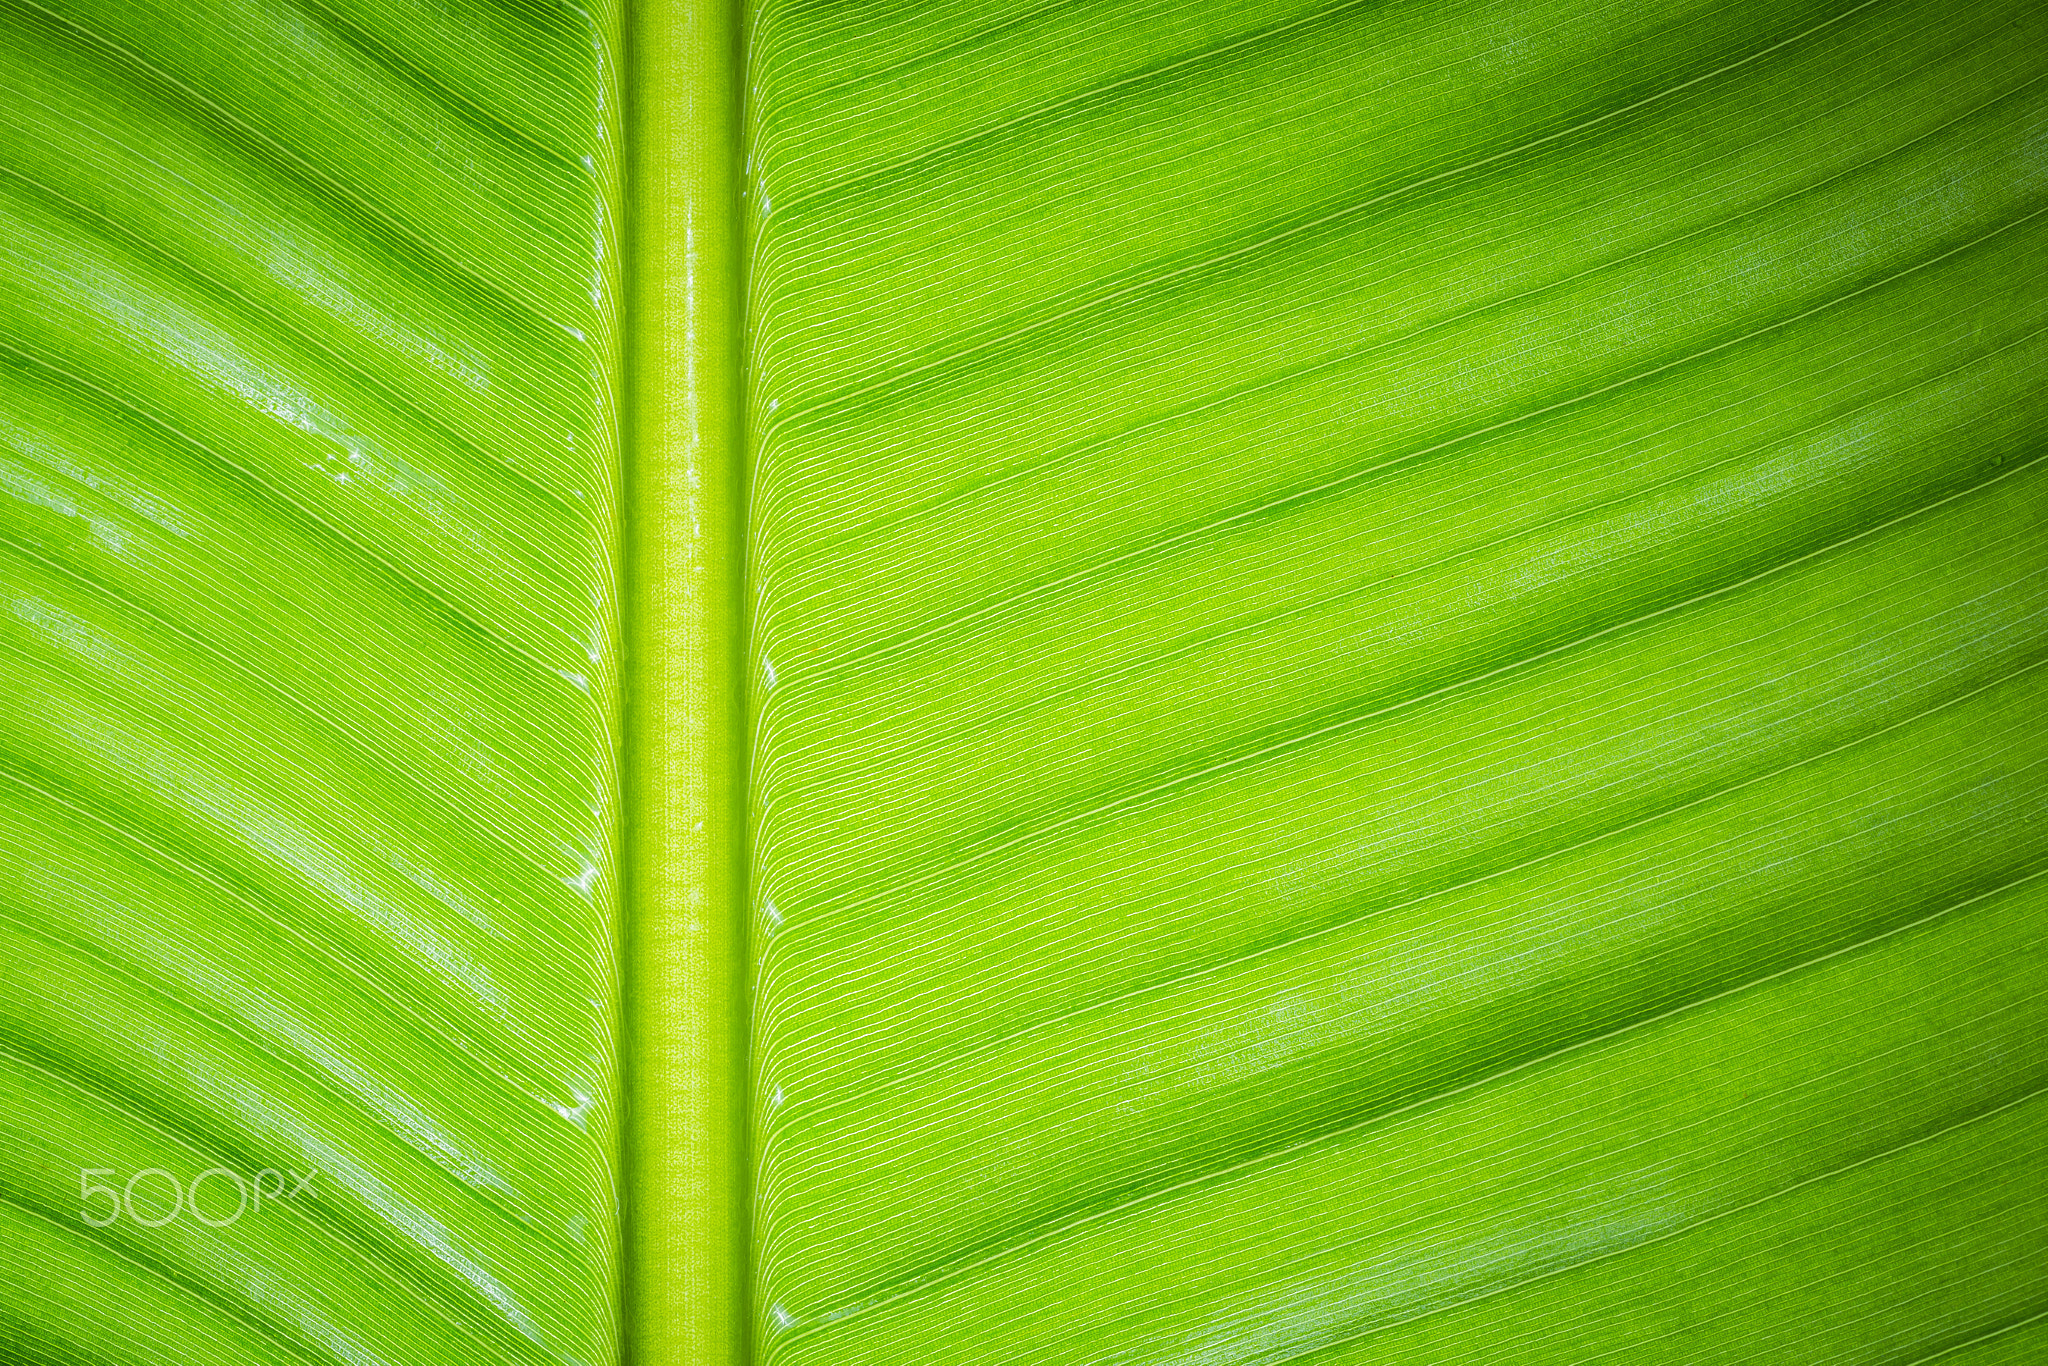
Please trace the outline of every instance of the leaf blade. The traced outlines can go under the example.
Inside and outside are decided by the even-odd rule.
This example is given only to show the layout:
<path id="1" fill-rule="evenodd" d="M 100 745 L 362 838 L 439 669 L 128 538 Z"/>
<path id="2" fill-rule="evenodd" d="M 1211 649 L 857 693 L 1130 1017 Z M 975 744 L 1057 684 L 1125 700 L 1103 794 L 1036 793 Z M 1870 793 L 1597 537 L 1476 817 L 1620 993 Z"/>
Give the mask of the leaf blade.
<path id="1" fill-rule="evenodd" d="M 409 7 L 162 6 L 9 6 L 4 22 L 6 281 L 5 688 L 7 1009 L 10 1217 L 56 1264 L 9 1252 L 0 1316 L 9 1351 L 47 1360 L 155 1360 L 159 1341 L 109 1308 L 152 1305 L 193 1360 L 609 1360 L 616 1352 L 615 1114 L 615 358 L 615 16 L 565 10 L 428 16 Z M 319 1173 L 307 1191 L 213 1227 L 197 1219 L 82 1221 L 82 1170 L 162 1171 L 185 1188 L 217 1166 L 204 1198 L 221 1218 L 262 1170 Z"/>
<path id="2" fill-rule="evenodd" d="M 2041 532 L 2039 59 L 2015 12 L 1906 6 L 1698 7 L 1649 15 L 1491 6 L 1205 12 L 1193 28 L 1135 5 L 1083 54 L 1049 56 L 1108 9 L 836 14 L 768 3 L 756 13 L 754 164 L 757 1314 L 766 1360 L 1508 1360 L 1594 1348 L 1686 1306 L 1640 1289 L 1582 1324 L 1536 1290 L 1513 1300 L 1528 1320 L 1399 1333 L 1369 1286 L 1467 1257 L 1475 1280 L 1416 1292 L 1418 1324 L 1485 1298 L 1483 1248 L 1570 1236 L 1567 1206 L 1437 1230 L 1433 1245 L 1382 1243 L 1365 1167 L 1230 1198 L 1295 1151 L 1511 1093 L 1513 1071 L 1713 997 L 2031 877 L 2038 868 Z M 1928 1289 L 1923 1353 L 2025 1316 L 2042 1287 L 2019 1269 L 1979 1300 L 1908 1201 L 1863 1197 L 1899 1271 Z M 1848 1317 L 1758 1310 L 1630 1346 L 1645 1359 L 1733 1360 L 1774 1331 L 1781 1350 L 1893 1360 Z M 1587 1152 L 1626 1142 L 1680 1091 L 1652 1054 L 1577 1112 Z M 1448 1128 L 1412 1159 L 1448 1190 L 1559 1174 L 1564 1155 L 1458 1168 Z M 1789 1118 L 1751 1134 L 1750 1168 L 1821 1182 L 1810 1136 Z M 2003 991 L 2038 991 L 2034 903 L 2017 891 Z M 1897 1073 L 1828 1122 L 1876 1140 L 1911 1081 Z M 1961 1124 L 2024 1095 L 2034 1052 L 2015 1022 L 2006 1091 L 1946 1114 Z M 1965 1202 L 2035 1154 L 2005 1129 Z M 1854 1279 L 1851 1241 L 1810 1234 L 1810 1266 Z M 1790 1213 L 1755 1216 L 1754 1239 L 1792 1238 Z M 840 72 L 888 71 L 890 100 Z M 2031 1204 L 1999 1236 L 2039 1239 Z M 1634 1273 L 1579 1275 L 1596 1297 Z"/>

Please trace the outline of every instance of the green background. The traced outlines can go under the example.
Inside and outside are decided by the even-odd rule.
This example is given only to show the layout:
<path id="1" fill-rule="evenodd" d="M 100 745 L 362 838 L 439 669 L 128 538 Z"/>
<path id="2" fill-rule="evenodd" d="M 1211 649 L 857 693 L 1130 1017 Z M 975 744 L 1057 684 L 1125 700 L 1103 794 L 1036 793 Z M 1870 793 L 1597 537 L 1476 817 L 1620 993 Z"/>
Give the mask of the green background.
<path id="1" fill-rule="evenodd" d="M 2048 1360 L 2048 10 L 2008 4 L 757 0 L 750 8 L 544 0 L 0 0 L 0 1362 L 707 1363 L 2018 1363 Z M 214 1227 L 138 1172 L 318 1172 L 303 1193 Z M 221 1219 L 232 1183 L 213 1178 L 197 1213 Z"/>

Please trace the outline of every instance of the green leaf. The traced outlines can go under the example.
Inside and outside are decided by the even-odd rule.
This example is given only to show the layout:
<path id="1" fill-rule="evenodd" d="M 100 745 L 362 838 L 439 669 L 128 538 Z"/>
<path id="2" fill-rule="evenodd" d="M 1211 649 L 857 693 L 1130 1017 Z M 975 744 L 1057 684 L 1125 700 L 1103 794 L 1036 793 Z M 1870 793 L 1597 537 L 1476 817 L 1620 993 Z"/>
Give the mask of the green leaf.
<path id="1" fill-rule="evenodd" d="M 2017 1362 L 2048 1349 L 2048 18 L 2020 0 L 1566 6 L 1553 0 L 967 3 L 650 0 L 0 0 L 0 1310 L 6 1362 L 1141 1363 Z"/>
<path id="2" fill-rule="evenodd" d="M 0 1356 L 23 1362 L 588 1362 L 617 1357 L 618 918 L 617 14 L 562 5 L 66 0 L 0 10 L 0 925 Z"/>
<path id="3" fill-rule="evenodd" d="M 2048 403 L 2048 16 L 2030 4 L 1355 4 L 823 5 L 761 0 L 750 55 L 750 346 L 757 1337 L 767 1363 L 2031 1361 L 2048 1347 L 2048 630 Z"/>

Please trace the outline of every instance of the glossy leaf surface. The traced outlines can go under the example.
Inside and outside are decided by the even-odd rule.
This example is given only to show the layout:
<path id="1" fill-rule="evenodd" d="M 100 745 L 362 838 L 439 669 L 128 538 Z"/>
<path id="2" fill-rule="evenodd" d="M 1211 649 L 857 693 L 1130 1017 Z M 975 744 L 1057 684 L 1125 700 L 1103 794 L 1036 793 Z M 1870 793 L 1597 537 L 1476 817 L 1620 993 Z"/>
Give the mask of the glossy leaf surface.
<path id="1" fill-rule="evenodd" d="M 2019 3 L 1038 3 L 758 0 L 745 12 L 744 144 L 731 147 L 733 14 L 520 3 L 0 3 L 0 1241 L 0 1358 L 37 1362 L 579 1362 L 738 1350 L 766 1363 L 2014 1362 L 2048 1354 L 2048 415 L 2048 20 Z M 751 1007 L 752 1187 L 738 1190 L 726 1039 Z M 746 369 L 746 582 L 726 543 L 739 502 L 729 402 Z M 718 916 L 745 875 L 750 1003 Z M 730 717 L 736 602 L 748 604 L 746 733 Z M 752 1199 L 752 1304 L 729 1288 L 740 1228 Z M 746 243 L 745 334 L 730 243 Z M 621 1168 L 625 1086 L 640 1124 Z"/>
<path id="2" fill-rule="evenodd" d="M 0 1357 L 27 1362 L 590 1362 L 616 1357 L 616 438 L 616 17 L 568 6 L 80 1 L 0 8 L 0 799 Z"/>
<path id="3" fill-rule="evenodd" d="M 768 1362 L 1638 1362 L 2027 1360 L 2048 1343 L 2048 1071 L 2047 608 L 2048 35 L 2038 6 L 1990 4 L 822 4 L 765 0 L 755 8 L 750 145 L 757 1334 Z"/>

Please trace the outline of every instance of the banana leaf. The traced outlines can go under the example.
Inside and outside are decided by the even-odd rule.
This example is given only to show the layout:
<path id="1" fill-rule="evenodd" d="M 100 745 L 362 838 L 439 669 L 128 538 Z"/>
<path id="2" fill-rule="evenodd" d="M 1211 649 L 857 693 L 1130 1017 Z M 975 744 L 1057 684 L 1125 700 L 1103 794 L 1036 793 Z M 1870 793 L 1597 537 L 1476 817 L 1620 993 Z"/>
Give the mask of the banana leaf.
<path id="1" fill-rule="evenodd" d="M 2048 10 L 2025 4 L 1157 3 L 931 5 L 760 0 L 749 58 L 753 1046 L 757 1359 L 774 1363 L 2030 1362 L 2048 1355 L 2048 589 Z"/>
<path id="2" fill-rule="evenodd" d="M 400 3 L 321 5 L 84 0 L 0 7 L 0 1029 L 0 1356 L 9 1362 L 606 1362 L 617 1358 L 619 1007 L 618 15 L 601 10 Z"/>
<path id="3" fill-rule="evenodd" d="M 1173 0 L 567 5 L 473 0 L 4 0 L 0 10 L 0 1029 L 0 1358 L 10 1362 L 1418 1363 L 2032 1362 L 2048 1338 L 2048 14 L 2029 4 Z"/>

